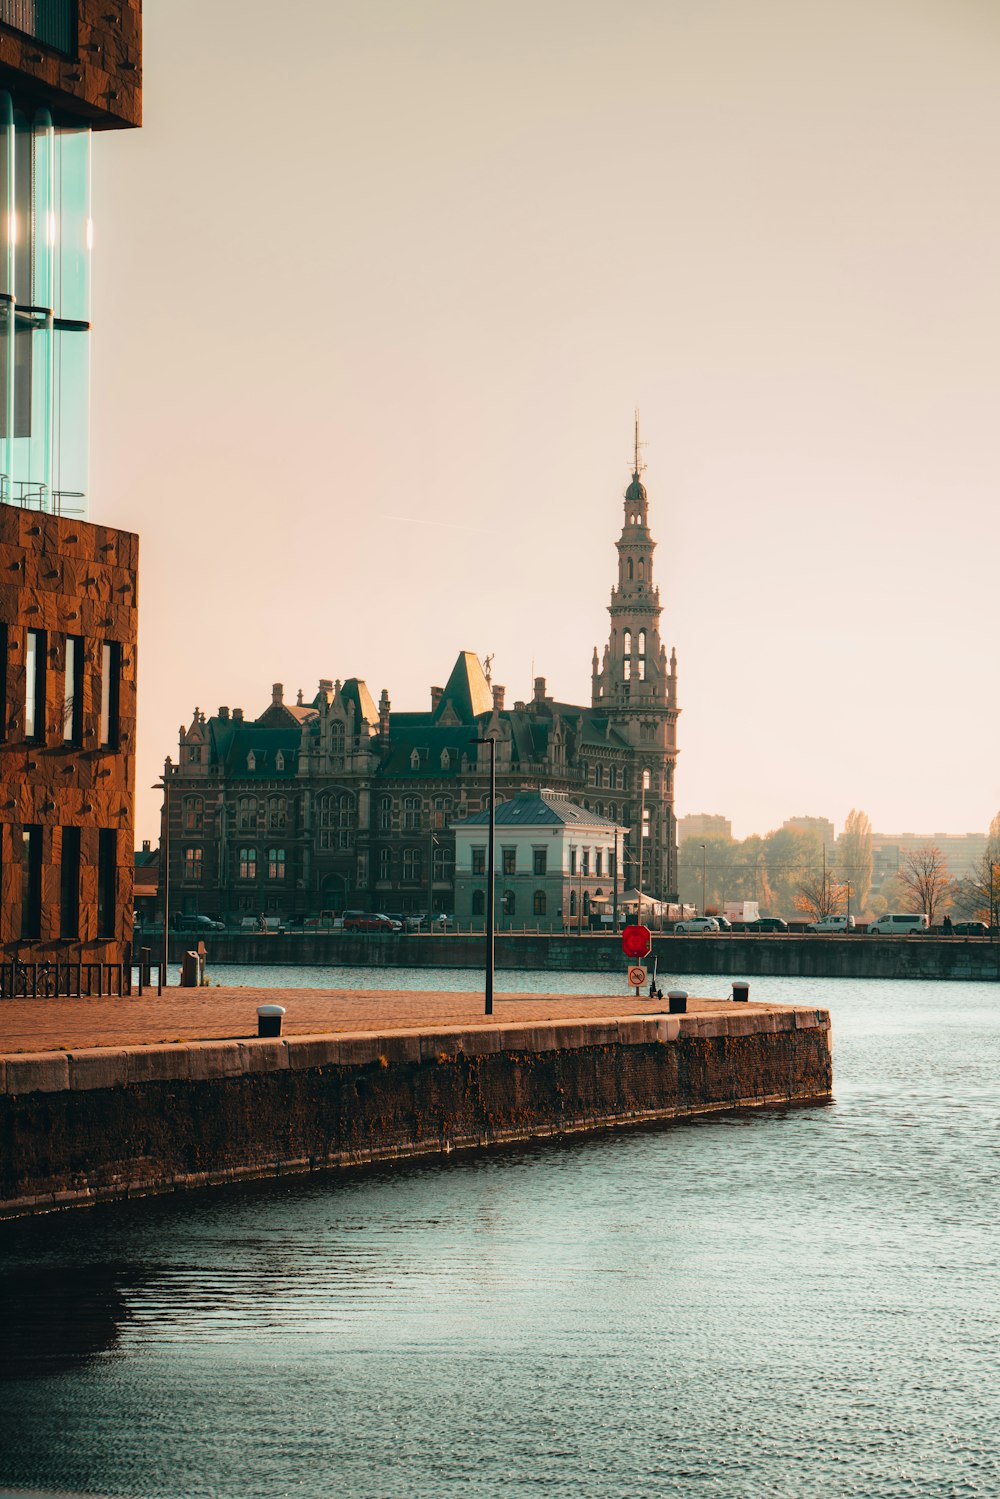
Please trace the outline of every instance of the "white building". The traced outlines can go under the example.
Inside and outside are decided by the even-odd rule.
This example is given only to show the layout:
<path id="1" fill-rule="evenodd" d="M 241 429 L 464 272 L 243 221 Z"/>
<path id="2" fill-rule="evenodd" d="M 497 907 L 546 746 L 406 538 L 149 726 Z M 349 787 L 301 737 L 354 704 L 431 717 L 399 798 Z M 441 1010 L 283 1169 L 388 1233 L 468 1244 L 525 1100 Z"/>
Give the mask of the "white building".
<path id="1" fill-rule="evenodd" d="M 567 793 L 543 789 L 536 792 L 525 792 L 497 805 L 495 819 L 495 919 L 497 929 L 524 928 L 544 931 L 599 928 L 621 908 L 624 885 L 621 852 L 627 827 L 571 802 Z M 485 926 L 489 811 L 485 810 L 452 825 L 455 836 L 455 917 L 459 927 Z"/>

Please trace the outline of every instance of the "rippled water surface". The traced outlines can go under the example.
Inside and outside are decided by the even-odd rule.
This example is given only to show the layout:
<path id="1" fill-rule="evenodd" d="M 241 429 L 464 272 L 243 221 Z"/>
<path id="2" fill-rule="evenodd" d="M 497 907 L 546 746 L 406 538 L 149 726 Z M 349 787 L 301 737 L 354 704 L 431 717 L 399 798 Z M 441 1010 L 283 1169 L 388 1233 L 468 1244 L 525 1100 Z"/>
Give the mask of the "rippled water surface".
<path id="1" fill-rule="evenodd" d="M 1000 1190 L 997 1177 L 1000 986 L 756 979 L 753 995 L 822 1002 L 834 1016 L 836 1104 L 825 1107 L 737 1116 L 453 1162 L 143 1201 L 0 1227 L 0 1487 L 124 1496 L 510 1496 L 550 1494 L 622 1499 L 644 1496 L 994 1496 L 1000 1493 Z M 595 990 L 594 976 L 545 974 L 539 987 Z M 691 992 L 724 992 L 719 979 L 686 980 Z"/>

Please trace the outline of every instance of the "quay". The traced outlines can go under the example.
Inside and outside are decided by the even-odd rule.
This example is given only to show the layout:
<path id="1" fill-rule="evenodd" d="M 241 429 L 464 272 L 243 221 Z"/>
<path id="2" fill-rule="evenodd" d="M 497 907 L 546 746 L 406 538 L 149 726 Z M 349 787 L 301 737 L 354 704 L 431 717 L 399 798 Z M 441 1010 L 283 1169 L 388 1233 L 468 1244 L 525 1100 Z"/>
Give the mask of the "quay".
<path id="1" fill-rule="evenodd" d="M 0 1008 L 0 1216 L 13 1216 L 141 1195 L 282 1174 L 349 1167 L 739 1109 L 830 1101 L 832 1084 L 829 1015 L 813 1007 L 691 998 L 684 1014 L 666 1014 L 663 1003 L 634 997 L 497 994 L 494 1016 L 484 1017 L 481 993 L 246 988 L 183 990 L 128 998 L 6 1000 Z M 280 1038 L 258 1038 L 256 1008 L 261 1003 L 282 1004 L 286 1012 Z"/>

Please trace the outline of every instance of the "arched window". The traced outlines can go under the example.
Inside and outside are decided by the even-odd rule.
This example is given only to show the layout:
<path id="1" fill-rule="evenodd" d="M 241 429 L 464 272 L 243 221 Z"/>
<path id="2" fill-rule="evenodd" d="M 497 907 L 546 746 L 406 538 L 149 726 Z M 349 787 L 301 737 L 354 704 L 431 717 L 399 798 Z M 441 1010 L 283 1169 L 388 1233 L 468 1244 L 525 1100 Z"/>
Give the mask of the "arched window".
<path id="1" fill-rule="evenodd" d="M 200 847 L 186 847 L 184 851 L 183 878 L 187 881 L 200 881 L 202 876 L 202 858 L 203 852 Z"/>
<path id="2" fill-rule="evenodd" d="M 630 656 L 632 649 L 632 635 L 630 629 L 625 629 L 623 636 L 623 652 L 626 657 Z"/>
<path id="3" fill-rule="evenodd" d="M 336 756 L 343 756 L 345 748 L 345 727 L 343 723 L 339 721 L 334 721 L 331 725 L 331 751 Z"/>
<path id="4" fill-rule="evenodd" d="M 570 893 L 569 910 L 569 914 L 571 918 L 576 916 L 577 910 L 577 899 L 575 890 L 571 890 Z"/>
<path id="5" fill-rule="evenodd" d="M 595 812 L 600 816 L 604 816 L 604 803 L 599 801 L 595 803 Z"/>
<path id="6" fill-rule="evenodd" d="M 546 914 L 546 892 L 543 890 L 535 890 L 533 898 L 533 913 L 537 916 L 541 916 Z"/>
<path id="7" fill-rule="evenodd" d="M 257 801 L 255 797 L 249 796 L 242 796 L 238 799 L 237 808 L 237 829 L 242 830 L 256 829 L 257 819 Z"/>
<path id="8" fill-rule="evenodd" d="M 633 581 L 633 562 L 630 557 L 627 561 L 627 577 L 628 581 Z"/>
<path id="9" fill-rule="evenodd" d="M 256 767 L 256 757 L 254 752 L 252 749 L 247 756 L 247 767 L 248 771 L 253 772 Z"/>
<path id="10" fill-rule="evenodd" d="M 414 830 L 420 827 L 420 820 L 421 801 L 419 797 L 413 796 L 406 796 L 403 802 L 403 826 L 405 830 Z"/>
<path id="11" fill-rule="evenodd" d="M 604 772 L 603 783 L 606 788 L 611 789 L 613 782 L 613 772 L 611 767 L 605 767 Z"/>
<path id="12" fill-rule="evenodd" d="M 353 821 L 354 807 L 354 797 L 349 793 L 344 792 L 340 795 L 338 803 L 338 824 L 340 828 L 350 827 Z"/>
<path id="13" fill-rule="evenodd" d="M 267 853 L 268 869 L 268 880 L 273 881 L 283 881 L 285 877 L 286 857 L 286 852 L 284 848 L 269 848 Z"/>
<path id="14" fill-rule="evenodd" d="M 433 878 L 436 882 L 449 881 L 453 880 L 453 860 L 454 856 L 452 848 L 448 846 L 443 846 L 435 842 L 433 846 Z"/>
<path id="15" fill-rule="evenodd" d="M 392 817 L 392 797 L 381 797 L 379 804 L 379 830 L 384 832 L 391 831 Z"/>
<path id="16" fill-rule="evenodd" d="M 189 796 L 184 799 L 184 817 L 183 824 L 185 831 L 201 831 L 203 827 L 203 798 L 195 796 Z"/>
<path id="17" fill-rule="evenodd" d="M 403 851 L 403 881 L 414 882 L 420 880 L 421 870 L 421 863 L 420 850 L 409 848 Z"/>
<path id="18" fill-rule="evenodd" d="M 584 917 L 589 917 L 590 911 L 590 893 L 586 891 L 583 893 L 582 904 L 583 913 Z"/>
<path id="19" fill-rule="evenodd" d="M 257 873 L 257 849 L 250 847 L 240 847 L 239 852 L 239 879 L 251 881 L 256 879 Z"/>
<path id="20" fill-rule="evenodd" d="M 268 827 L 272 830 L 281 830 L 286 827 L 287 817 L 287 809 L 286 798 L 279 796 L 273 796 L 268 799 L 267 809 Z"/>
<path id="21" fill-rule="evenodd" d="M 643 770 L 642 777 L 643 790 L 649 790 L 651 786 L 651 775 L 650 770 L 647 768 Z"/>
<path id="22" fill-rule="evenodd" d="M 391 881 L 392 868 L 392 851 L 387 848 L 382 848 L 379 853 L 379 880 L 383 882 L 387 882 Z"/>
<path id="23" fill-rule="evenodd" d="M 644 656 L 646 652 L 646 629 L 641 629 L 638 633 L 638 651 L 640 656 Z"/>
<path id="24" fill-rule="evenodd" d="M 472 893 L 472 914 L 475 916 L 480 916 L 484 914 L 485 908 L 485 891 L 478 889 Z"/>
<path id="25" fill-rule="evenodd" d="M 503 908 L 506 915 L 513 916 L 516 911 L 516 896 L 514 890 L 506 890 L 503 896 Z"/>
<path id="26" fill-rule="evenodd" d="M 645 580 L 645 560 L 641 557 L 638 562 L 638 578 L 641 583 Z"/>

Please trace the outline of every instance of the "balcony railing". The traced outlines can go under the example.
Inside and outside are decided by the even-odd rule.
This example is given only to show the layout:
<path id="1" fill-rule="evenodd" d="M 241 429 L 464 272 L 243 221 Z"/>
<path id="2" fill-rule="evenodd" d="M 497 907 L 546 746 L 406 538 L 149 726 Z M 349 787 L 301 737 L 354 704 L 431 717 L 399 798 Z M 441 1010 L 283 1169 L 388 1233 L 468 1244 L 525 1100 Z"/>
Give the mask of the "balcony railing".
<path id="1" fill-rule="evenodd" d="M 74 56 L 77 0 L 0 0 L 0 22 L 67 56 Z"/>

